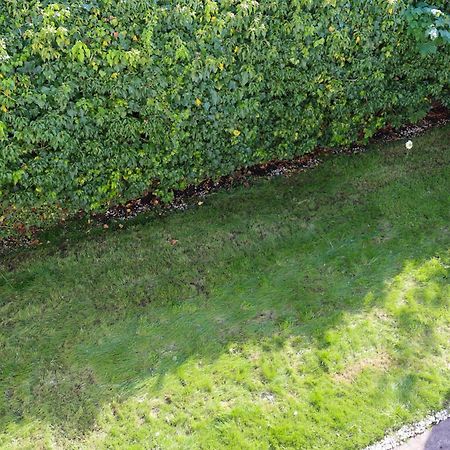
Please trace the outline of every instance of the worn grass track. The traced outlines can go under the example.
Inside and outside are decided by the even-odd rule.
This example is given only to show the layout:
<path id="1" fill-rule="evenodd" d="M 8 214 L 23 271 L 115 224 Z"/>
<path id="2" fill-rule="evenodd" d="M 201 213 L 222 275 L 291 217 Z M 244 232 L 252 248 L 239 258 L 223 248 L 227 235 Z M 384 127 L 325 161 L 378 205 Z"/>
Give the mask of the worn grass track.
<path id="1" fill-rule="evenodd" d="M 3 257 L 0 266 L 0 448 L 14 448 L 205 448 L 296 448 L 341 449 L 360 448 L 381 437 L 386 430 L 422 416 L 443 406 L 450 396 L 449 244 L 450 240 L 450 127 L 446 126 L 414 140 L 414 148 L 408 152 L 402 142 L 374 146 L 365 155 L 329 157 L 319 168 L 289 177 L 255 181 L 254 185 L 211 194 L 199 208 L 157 216 L 146 215 L 128 223 L 124 229 L 93 230 L 77 225 L 44 234 L 45 245 Z"/>

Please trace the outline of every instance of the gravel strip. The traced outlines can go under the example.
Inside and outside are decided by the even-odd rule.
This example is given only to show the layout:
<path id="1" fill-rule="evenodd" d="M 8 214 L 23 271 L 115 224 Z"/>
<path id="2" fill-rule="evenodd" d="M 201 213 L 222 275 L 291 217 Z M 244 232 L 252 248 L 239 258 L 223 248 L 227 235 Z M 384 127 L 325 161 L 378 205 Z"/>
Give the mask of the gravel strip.
<path id="1" fill-rule="evenodd" d="M 365 448 L 364 450 L 389 450 L 394 449 L 409 439 L 424 433 L 426 430 L 450 417 L 450 406 L 449 408 L 430 414 L 420 421 L 412 424 L 405 425 L 397 431 L 387 436 L 382 440 L 372 445 Z"/>

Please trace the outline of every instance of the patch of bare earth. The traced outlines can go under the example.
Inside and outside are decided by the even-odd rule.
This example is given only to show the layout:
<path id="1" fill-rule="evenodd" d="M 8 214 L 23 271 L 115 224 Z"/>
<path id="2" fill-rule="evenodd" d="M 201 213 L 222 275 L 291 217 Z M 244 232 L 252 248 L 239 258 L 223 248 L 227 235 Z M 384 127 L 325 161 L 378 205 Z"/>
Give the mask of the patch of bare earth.
<path id="1" fill-rule="evenodd" d="M 256 323 L 263 323 L 268 321 L 272 321 L 276 319 L 276 314 L 275 312 L 271 310 L 267 310 L 260 313 L 250 320 L 249 322 Z"/>
<path id="2" fill-rule="evenodd" d="M 390 367 L 392 363 L 392 359 L 387 353 L 383 352 L 377 352 L 376 354 L 370 357 L 364 358 L 352 364 L 347 365 L 344 371 L 339 372 L 333 375 L 333 379 L 338 382 L 345 382 L 350 383 L 354 381 L 365 369 L 373 369 L 381 371 L 386 371 Z"/>

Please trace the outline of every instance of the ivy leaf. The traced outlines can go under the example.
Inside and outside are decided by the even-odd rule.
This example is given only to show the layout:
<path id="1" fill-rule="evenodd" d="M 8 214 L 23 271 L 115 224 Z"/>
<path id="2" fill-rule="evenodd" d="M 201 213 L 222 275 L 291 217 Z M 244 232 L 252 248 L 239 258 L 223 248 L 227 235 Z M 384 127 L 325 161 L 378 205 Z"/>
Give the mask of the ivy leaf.
<path id="1" fill-rule="evenodd" d="M 428 43 L 420 43 L 418 47 L 421 54 L 425 56 L 427 55 L 434 54 L 437 52 L 437 45 L 431 42 L 426 42 Z"/>
<path id="2" fill-rule="evenodd" d="M 72 48 L 71 51 L 72 58 L 79 61 L 80 63 L 84 63 L 85 59 L 86 58 L 90 58 L 91 53 L 90 50 L 87 45 L 80 41 L 77 41 Z"/>

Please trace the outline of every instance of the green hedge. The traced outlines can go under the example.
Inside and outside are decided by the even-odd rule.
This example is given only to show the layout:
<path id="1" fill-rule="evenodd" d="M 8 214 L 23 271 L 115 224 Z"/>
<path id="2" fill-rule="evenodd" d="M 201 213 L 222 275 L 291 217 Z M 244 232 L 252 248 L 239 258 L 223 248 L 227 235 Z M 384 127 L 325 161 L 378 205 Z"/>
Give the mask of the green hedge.
<path id="1" fill-rule="evenodd" d="M 171 191 L 205 179 L 229 173 L 237 168 L 280 158 L 289 158 L 309 151 L 318 146 L 339 146 L 366 139 L 387 123 L 395 125 L 416 120 L 426 114 L 432 98 L 449 103 L 449 46 L 445 46 L 445 24 L 428 55 L 420 50 L 405 13 L 413 2 L 381 0 L 217 0 L 78 0 L 56 3 L 46 1 L 0 0 L 0 189 L 3 227 L 22 216 L 32 224 L 48 218 L 50 207 L 67 211 L 100 209 L 111 203 L 121 202 L 151 191 L 168 199 Z M 448 12 L 448 0 L 435 0 L 434 5 Z"/>

